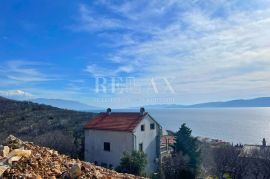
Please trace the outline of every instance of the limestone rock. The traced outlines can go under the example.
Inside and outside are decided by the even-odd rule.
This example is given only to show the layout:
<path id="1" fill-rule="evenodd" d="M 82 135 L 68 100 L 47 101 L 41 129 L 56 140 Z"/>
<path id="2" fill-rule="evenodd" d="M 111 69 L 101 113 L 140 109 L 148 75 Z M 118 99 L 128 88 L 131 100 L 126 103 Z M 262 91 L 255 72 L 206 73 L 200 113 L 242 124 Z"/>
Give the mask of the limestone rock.
<path id="1" fill-rule="evenodd" d="M 0 156 L 4 157 L 3 158 L 7 157 L 8 153 L 10 152 L 10 148 L 7 146 L 0 146 Z"/>
<path id="2" fill-rule="evenodd" d="M 1 179 L 3 174 L 9 167 L 8 166 L 0 165 L 0 177 Z"/>
<path id="3" fill-rule="evenodd" d="M 23 142 L 19 139 L 12 135 L 9 135 L 4 142 L 4 145 L 6 145 L 14 149 L 17 149 L 22 147 L 23 146 Z"/>
<path id="4" fill-rule="evenodd" d="M 4 159 L 0 160 L 0 177 L 7 178 L 25 178 L 44 179 L 42 178 L 54 179 L 58 178 L 63 179 L 95 179 L 138 179 L 143 178 L 132 175 L 118 173 L 114 171 L 104 168 L 85 162 L 78 160 L 72 159 L 67 156 L 59 154 L 57 151 L 47 148 L 38 146 L 28 142 L 24 142 L 14 136 L 10 136 L 6 139 L 5 143 L 11 150 Z"/>
<path id="5" fill-rule="evenodd" d="M 14 156 L 18 156 L 28 158 L 31 156 L 31 150 L 17 149 L 13 150 L 5 157 L 10 158 Z"/>
<path id="6" fill-rule="evenodd" d="M 80 165 L 76 164 L 75 164 L 70 168 L 69 172 L 70 176 L 72 179 L 75 178 L 79 177 L 80 176 L 82 172 L 81 173 L 81 169 Z"/>
<path id="7" fill-rule="evenodd" d="M 14 157 L 10 157 L 8 160 L 8 163 L 11 167 L 13 163 L 13 162 L 17 162 L 23 157 L 21 156 L 12 156 Z"/>
<path id="8" fill-rule="evenodd" d="M 41 179 L 43 178 L 39 175 L 37 175 L 36 174 L 35 179 Z"/>

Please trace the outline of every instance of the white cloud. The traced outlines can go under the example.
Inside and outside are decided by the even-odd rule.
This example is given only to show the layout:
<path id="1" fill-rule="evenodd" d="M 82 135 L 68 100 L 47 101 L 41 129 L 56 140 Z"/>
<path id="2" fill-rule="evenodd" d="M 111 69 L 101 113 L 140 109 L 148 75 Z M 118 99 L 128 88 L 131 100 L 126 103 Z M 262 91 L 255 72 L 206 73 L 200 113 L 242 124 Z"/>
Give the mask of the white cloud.
<path id="1" fill-rule="evenodd" d="M 5 91 L 1 90 L 0 92 L 0 96 L 11 97 L 32 97 L 33 95 L 29 93 L 22 90 L 7 90 Z"/>
<path id="2" fill-rule="evenodd" d="M 118 64 L 118 68 L 114 70 L 96 65 L 87 66 L 88 72 L 95 74 L 101 74 L 105 72 L 110 75 L 116 75 L 120 72 L 136 72 L 141 79 L 159 76 L 175 77 L 174 85 L 178 93 L 176 97 L 180 99 L 184 93 L 186 97 L 181 101 L 186 102 L 190 101 L 188 97 L 200 94 L 203 96 L 196 99 L 203 100 L 207 98 L 219 99 L 245 97 L 260 95 L 269 95 L 269 91 L 270 61 L 270 33 L 269 29 L 270 25 L 270 3 L 262 0 L 258 0 L 250 4 L 239 1 L 228 1 L 224 0 L 216 1 L 159 1 L 157 0 L 145 3 L 141 1 L 125 1 L 125 3 L 116 5 L 106 1 L 102 1 L 102 5 L 111 10 L 111 13 L 117 14 L 121 16 L 118 20 L 129 31 L 123 33 L 123 46 L 119 45 L 119 37 L 114 41 L 122 48 L 116 48 L 115 51 L 108 55 L 110 63 Z M 110 27 L 105 25 L 103 30 L 113 29 L 117 29 L 117 26 Z M 124 42 L 124 36 L 128 35 L 132 34 L 127 40 L 130 42 Z M 109 43 L 113 38 L 113 33 Z"/>
<path id="3" fill-rule="evenodd" d="M 47 81 L 54 80 L 57 78 L 54 76 L 43 73 L 40 71 L 39 67 L 43 67 L 48 66 L 48 65 L 31 61 L 17 60 L 11 60 L 4 63 L 2 63 L 2 68 L 0 68 L 0 77 L 8 79 L 9 81 L 13 81 L 18 83 L 33 82 Z"/>
<path id="4" fill-rule="evenodd" d="M 80 4 L 79 7 L 79 20 L 78 24 L 72 26 L 71 28 L 76 31 L 97 31 L 107 29 L 114 29 L 119 28 L 123 26 L 121 22 L 119 20 L 107 17 L 104 17 L 96 15 L 96 13 L 92 11 L 91 10 L 88 6 L 84 4 Z"/>
<path id="5" fill-rule="evenodd" d="M 134 68 L 132 66 L 128 65 L 124 66 L 120 66 L 114 69 L 110 69 L 102 67 L 100 67 L 94 64 L 95 65 L 88 65 L 85 70 L 85 71 L 89 73 L 93 76 L 107 76 L 107 77 L 120 75 L 121 74 L 123 73 L 128 74 L 134 71 Z"/>

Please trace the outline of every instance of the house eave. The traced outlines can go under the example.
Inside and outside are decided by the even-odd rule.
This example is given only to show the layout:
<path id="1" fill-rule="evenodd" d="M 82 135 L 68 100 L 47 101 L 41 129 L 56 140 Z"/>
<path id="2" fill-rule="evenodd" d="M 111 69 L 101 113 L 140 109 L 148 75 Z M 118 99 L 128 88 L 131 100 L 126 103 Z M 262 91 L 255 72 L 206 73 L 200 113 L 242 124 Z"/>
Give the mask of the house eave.
<path id="1" fill-rule="evenodd" d="M 134 132 L 131 130 L 120 130 L 106 129 L 92 128 L 84 128 L 84 130 L 94 130 L 105 131 L 118 132 L 132 133 Z"/>

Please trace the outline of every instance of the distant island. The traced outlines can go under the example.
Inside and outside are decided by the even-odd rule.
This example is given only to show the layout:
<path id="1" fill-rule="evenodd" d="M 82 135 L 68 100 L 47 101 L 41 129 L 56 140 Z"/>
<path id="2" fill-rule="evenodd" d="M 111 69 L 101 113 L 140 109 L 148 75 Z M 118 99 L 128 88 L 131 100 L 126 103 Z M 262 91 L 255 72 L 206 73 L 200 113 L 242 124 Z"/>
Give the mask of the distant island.
<path id="1" fill-rule="evenodd" d="M 190 105 L 174 104 L 163 104 L 147 105 L 143 106 L 149 109 L 160 108 L 168 108 L 166 109 L 173 108 L 230 108 L 251 107 L 270 107 L 270 97 L 258 97 L 260 98 L 246 99 L 239 99 L 227 101 L 222 101 L 210 102 L 194 104 Z M 37 98 L 35 99 L 30 99 L 30 101 L 35 103 L 48 105 L 64 109 L 80 111 L 97 111 L 102 110 L 102 108 L 82 103 L 77 101 L 61 99 L 51 99 L 41 98 Z M 128 107 L 126 108 L 132 109 L 136 109 L 139 107 L 137 106 L 135 107 Z"/>
<path id="2" fill-rule="evenodd" d="M 270 107 L 270 97 L 259 97 L 261 98 L 247 99 L 240 99 L 228 101 L 211 102 L 195 104 L 191 105 L 187 105 L 171 104 L 166 104 L 150 105 L 144 107 L 151 108 L 225 108 L 230 107 L 234 108 L 239 107 Z"/>
<path id="3" fill-rule="evenodd" d="M 270 107 L 270 97 L 258 97 L 260 98 L 246 99 L 239 99 L 227 101 L 222 101 L 210 102 L 194 104 L 190 105 L 172 104 L 163 104 L 149 105 L 143 106 L 149 109 L 154 108 L 228 108 L 249 107 Z M 31 101 L 36 103 L 48 105 L 65 109 L 76 110 L 81 111 L 85 111 L 100 110 L 101 108 L 95 106 L 91 106 L 80 102 L 68 100 L 60 99 L 52 99 L 38 98 L 36 99 L 32 99 Z M 133 107 L 137 109 L 139 107 Z"/>

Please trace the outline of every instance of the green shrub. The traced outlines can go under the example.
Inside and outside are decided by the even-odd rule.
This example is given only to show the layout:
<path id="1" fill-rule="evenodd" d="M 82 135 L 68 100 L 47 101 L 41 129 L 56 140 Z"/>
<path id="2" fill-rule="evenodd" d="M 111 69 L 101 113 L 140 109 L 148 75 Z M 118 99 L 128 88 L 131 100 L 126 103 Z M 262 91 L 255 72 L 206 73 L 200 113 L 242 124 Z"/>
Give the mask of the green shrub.
<path id="1" fill-rule="evenodd" d="M 125 152 L 124 151 L 123 156 L 121 159 L 120 166 L 119 166 L 115 169 L 119 172 L 132 174 L 137 175 L 142 175 L 142 174 L 147 163 L 147 156 L 143 152 L 137 151 L 133 151 L 131 154 L 127 152 Z"/>

